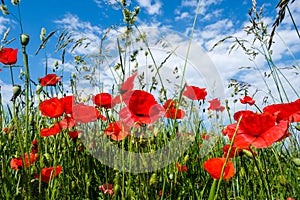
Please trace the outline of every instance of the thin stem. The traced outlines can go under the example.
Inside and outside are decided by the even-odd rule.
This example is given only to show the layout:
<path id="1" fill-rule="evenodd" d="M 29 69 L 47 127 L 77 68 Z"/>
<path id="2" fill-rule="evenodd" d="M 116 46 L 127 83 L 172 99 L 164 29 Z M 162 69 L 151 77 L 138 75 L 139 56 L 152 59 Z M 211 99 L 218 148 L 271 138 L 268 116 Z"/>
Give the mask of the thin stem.
<path id="1" fill-rule="evenodd" d="M 14 79 L 13 74 L 12 65 L 9 66 L 10 70 L 10 74 L 11 78 L 12 86 L 14 86 Z"/>
<path id="2" fill-rule="evenodd" d="M 297 26 L 295 22 L 291 12 L 289 8 L 289 6 L 287 6 L 287 9 L 292 21 L 297 34 L 300 39 L 300 34 L 298 30 Z"/>
<path id="3" fill-rule="evenodd" d="M 16 5 L 18 6 L 18 12 L 19 20 L 18 20 L 20 25 L 21 33 L 22 35 L 23 31 L 22 20 L 21 15 L 20 6 L 19 5 L 21 4 Z"/>

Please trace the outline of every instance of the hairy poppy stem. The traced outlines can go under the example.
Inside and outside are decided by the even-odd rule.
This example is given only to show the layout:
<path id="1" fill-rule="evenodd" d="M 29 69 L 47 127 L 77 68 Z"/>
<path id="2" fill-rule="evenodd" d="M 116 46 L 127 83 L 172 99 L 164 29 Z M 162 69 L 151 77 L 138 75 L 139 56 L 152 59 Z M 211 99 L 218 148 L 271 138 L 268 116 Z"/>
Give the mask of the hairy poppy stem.
<path id="1" fill-rule="evenodd" d="M 29 88 L 30 78 L 29 73 L 28 56 L 26 52 L 26 47 L 29 41 L 29 36 L 25 34 L 22 33 L 20 36 L 20 40 L 22 47 L 23 60 L 25 69 L 25 79 L 24 83 L 25 87 L 25 139 L 24 144 L 25 142 L 26 147 L 28 147 L 28 143 L 29 129 L 29 123 L 30 109 L 29 104 L 30 106 L 29 97 Z M 30 182 L 28 181 L 27 188 L 28 186 L 28 199 L 30 199 L 30 193 L 31 191 L 30 186 Z M 27 177 L 30 181 L 30 168 L 28 168 L 27 173 Z"/>

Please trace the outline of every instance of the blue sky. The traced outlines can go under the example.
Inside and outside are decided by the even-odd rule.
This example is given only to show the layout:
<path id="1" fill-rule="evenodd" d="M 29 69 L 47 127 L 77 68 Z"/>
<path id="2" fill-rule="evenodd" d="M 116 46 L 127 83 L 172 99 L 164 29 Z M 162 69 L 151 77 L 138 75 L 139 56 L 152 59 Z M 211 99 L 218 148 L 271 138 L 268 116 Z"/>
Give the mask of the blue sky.
<path id="1" fill-rule="evenodd" d="M 24 33 L 30 34 L 31 38 L 28 48 L 30 67 L 32 74 L 32 79 L 36 81 L 38 77 L 44 77 L 45 55 L 47 55 L 50 69 L 52 67 L 55 60 L 60 58 L 60 54 L 55 54 L 54 52 L 58 34 L 65 28 L 74 32 L 80 36 L 86 36 L 90 38 L 93 43 L 87 50 L 79 49 L 76 53 L 80 54 L 96 52 L 100 39 L 107 28 L 112 25 L 121 26 L 123 25 L 121 10 L 108 4 L 115 4 L 114 0 L 107 1 L 103 0 L 87 0 L 83 1 L 59 0 L 46 1 L 28 0 L 21 0 L 20 7 Z M 197 24 L 195 28 L 194 41 L 206 51 L 215 65 L 223 79 L 225 91 L 229 79 L 236 78 L 254 85 L 253 89 L 260 88 L 266 91 L 263 80 L 256 80 L 260 75 L 256 72 L 238 69 L 242 66 L 261 66 L 262 70 L 266 65 L 265 60 L 259 57 L 253 62 L 249 61 L 248 57 L 241 51 L 234 51 L 230 56 L 228 53 L 231 43 L 227 42 L 221 45 L 211 52 L 207 52 L 216 42 L 226 36 L 231 35 L 244 39 L 250 39 L 242 29 L 248 22 L 248 11 L 252 5 L 252 1 L 248 0 L 237 1 L 221 0 L 207 0 L 201 2 Z M 139 5 L 142 13 L 138 16 L 137 23 L 139 26 L 164 27 L 174 30 L 188 37 L 191 31 L 197 4 L 196 0 L 134 0 L 128 1 L 132 8 Z M 290 20 L 287 16 L 278 30 L 278 35 L 283 38 L 284 44 L 277 36 L 274 45 L 274 61 L 283 68 L 292 62 L 298 64 L 291 57 L 286 47 L 289 47 L 296 57 L 299 56 L 300 49 L 298 46 L 299 41 Z M 20 48 L 18 40 L 20 32 L 20 28 L 15 18 L 11 15 L 0 15 L 0 32 L 1 37 L 9 26 L 11 29 L 10 38 L 16 37 L 18 39 L 7 47 Z M 258 8 L 264 3 L 264 20 L 271 26 L 276 16 L 276 1 L 257 1 Z M 39 39 L 40 31 L 42 27 L 46 28 L 47 34 L 54 30 L 58 30 L 56 37 L 51 38 L 46 50 L 41 51 L 37 57 L 34 54 L 40 43 Z M 2 96 L 9 96 L 11 90 L 9 74 L 7 69 L 3 69 L 0 73 L 0 83 L 2 87 L 2 93 L 7 94 Z M 296 21 L 300 23 L 300 12 L 296 10 L 300 5 L 297 0 L 291 8 Z M 5 1 L 10 12 L 17 16 L 17 7 L 12 6 L 10 1 Z M 19 59 L 18 64 L 22 65 L 21 50 L 18 55 Z M 16 80 L 17 79 L 20 68 L 14 70 Z M 66 69 L 71 65 L 71 61 L 66 61 Z M 293 73 L 289 73 L 288 76 L 293 77 Z"/>

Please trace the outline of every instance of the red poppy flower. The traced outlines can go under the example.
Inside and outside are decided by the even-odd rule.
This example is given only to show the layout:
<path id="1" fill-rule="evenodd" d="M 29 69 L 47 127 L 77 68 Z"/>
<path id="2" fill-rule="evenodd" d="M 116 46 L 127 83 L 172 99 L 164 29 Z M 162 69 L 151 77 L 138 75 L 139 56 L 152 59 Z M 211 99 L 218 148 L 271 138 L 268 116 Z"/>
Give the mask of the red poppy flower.
<path id="1" fill-rule="evenodd" d="M 92 122 L 98 119 L 105 120 L 107 119 L 102 115 L 100 113 L 96 108 L 92 106 L 84 105 L 83 103 L 79 103 L 79 104 L 73 106 L 73 119 L 75 120 L 76 124 L 77 122 L 82 123 L 87 123 Z"/>
<path id="2" fill-rule="evenodd" d="M 18 49 L 6 48 L 2 48 L 0 51 L 0 62 L 5 65 L 12 65 L 16 63 L 17 61 L 17 57 Z"/>
<path id="3" fill-rule="evenodd" d="M 41 114 L 47 117 L 56 118 L 62 116 L 65 110 L 64 102 L 56 97 L 49 99 L 44 101 L 40 103 L 40 108 Z"/>
<path id="4" fill-rule="evenodd" d="M 134 80 L 137 75 L 137 72 L 132 75 L 133 76 L 128 77 L 126 81 L 122 84 L 121 88 L 121 92 L 122 94 L 133 89 L 134 85 Z"/>
<path id="5" fill-rule="evenodd" d="M 193 100 L 205 100 L 206 94 L 207 96 L 206 88 L 201 88 L 194 86 L 189 86 L 187 85 L 183 94 L 185 96 Z"/>
<path id="6" fill-rule="evenodd" d="M 210 139 L 210 135 L 206 133 L 203 133 L 201 136 L 202 139 L 205 140 L 209 140 Z"/>
<path id="7" fill-rule="evenodd" d="M 65 97 L 61 99 L 63 101 L 64 107 L 65 110 L 64 110 L 66 114 L 72 114 L 73 105 L 75 104 L 75 97 L 72 95 L 68 96 L 65 96 Z"/>
<path id="8" fill-rule="evenodd" d="M 56 166 L 55 170 L 54 167 L 44 168 L 41 170 L 41 181 L 44 182 L 48 182 L 52 179 L 59 175 L 61 173 L 62 169 L 62 167 L 60 166 Z M 33 177 L 37 178 L 40 178 L 40 174 L 37 174 Z"/>
<path id="9" fill-rule="evenodd" d="M 230 147 L 230 144 L 225 145 L 222 149 L 224 153 L 223 156 L 225 158 L 226 158 L 228 153 L 229 153 L 229 158 L 232 158 L 242 155 L 242 151 L 243 153 L 242 149 L 238 148 L 233 146 L 230 152 L 228 152 Z"/>
<path id="10" fill-rule="evenodd" d="M 281 138 L 285 135 L 288 129 L 288 121 L 282 121 L 276 125 L 276 116 L 269 113 L 258 114 L 251 111 L 240 111 L 234 114 L 234 118 L 237 122 L 242 114 L 242 117 L 237 133 L 234 143 L 235 147 L 243 148 L 247 148 L 251 145 L 257 148 L 265 148 L 270 146 Z M 233 124 L 229 124 L 223 131 L 223 135 L 227 135 L 231 141 L 236 129 L 237 123 Z"/>
<path id="11" fill-rule="evenodd" d="M 61 80 L 62 79 L 55 74 L 48 74 L 42 78 L 39 79 L 40 84 L 43 86 L 54 86 L 58 83 L 57 82 Z"/>
<path id="12" fill-rule="evenodd" d="M 155 99 L 152 94 L 149 93 L 141 90 L 136 90 L 132 92 L 131 91 L 131 95 L 128 101 L 125 101 L 128 105 L 119 112 L 119 116 L 121 117 L 122 121 L 126 123 L 129 126 L 131 126 L 136 122 L 143 124 L 150 124 L 156 121 L 165 114 L 165 111 L 163 107 L 157 103 Z"/>
<path id="13" fill-rule="evenodd" d="M 11 168 L 15 170 L 22 169 L 23 167 L 23 161 L 21 156 L 17 158 L 13 158 L 10 163 Z M 29 154 L 25 153 L 25 159 L 26 167 L 29 167 L 29 165 L 35 162 L 38 158 L 38 154 L 32 153 L 31 152 L 29 156 L 27 155 Z"/>
<path id="14" fill-rule="evenodd" d="M 279 122 L 283 120 L 287 120 L 291 123 L 292 122 L 300 122 L 300 99 L 290 103 L 276 104 L 271 105 L 267 106 L 263 109 L 263 112 L 269 112 L 269 113 L 277 115 L 277 117 L 276 121 Z"/>
<path id="15" fill-rule="evenodd" d="M 176 108 L 171 108 L 167 110 L 166 109 L 165 117 L 167 118 L 176 119 L 180 119 L 184 118 L 185 114 L 185 112 L 181 109 L 177 109 L 176 111 Z"/>
<path id="16" fill-rule="evenodd" d="M 176 101 L 172 100 L 174 99 L 169 99 L 164 103 L 163 107 L 166 109 L 172 108 L 176 108 L 177 105 L 175 104 L 177 104 Z"/>
<path id="17" fill-rule="evenodd" d="M 111 184 L 104 184 L 102 185 L 101 185 L 98 187 L 100 191 L 101 190 L 105 195 L 107 193 L 112 196 L 114 194 L 113 185 Z"/>
<path id="18" fill-rule="evenodd" d="M 79 134 L 83 133 L 80 131 L 74 130 L 76 131 L 69 131 L 68 134 L 70 137 L 70 138 L 74 139 L 78 139 Z"/>
<path id="19" fill-rule="evenodd" d="M 63 129 L 70 129 L 74 127 L 75 125 L 75 120 L 73 118 L 66 115 L 65 115 L 64 119 L 63 119 L 60 121 L 59 122 L 60 127 Z"/>
<path id="20" fill-rule="evenodd" d="M 183 172 L 183 171 L 187 172 L 188 171 L 188 167 L 187 169 L 186 165 L 180 165 L 177 161 L 176 164 L 175 164 L 177 169 L 178 169 L 179 172 Z"/>
<path id="21" fill-rule="evenodd" d="M 54 125 L 49 128 L 45 128 L 41 129 L 40 134 L 42 137 L 53 136 L 57 134 L 61 131 L 61 128 L 58 122 L 57 121 Z"/>
<path id="22" fill-rule="evenodd" d="M 33 140 L 32 143 L 32 153 L 38 153 L 38 145 L 37 140 Z"/>
<path id="23" fill-rule="evenodd" d="M 222 169 L 225 163 L 226 158 L 210 158 L 209 160 L 205 161 L 203 165 L 205 170 L 215 179 L 220 179 L 221 177 L 221 175 Z M 228 179 L 232 177 L 235 173 L 234 164 L 229 160 L 226 165 L 225 169 L 224 170 L 223 179 L 227 180 Z"/>
<path id="24" fill-rule="evenodd" d="M 128 134 L 129 129 L 122 124 L 122 122 L 118 121 L 119 122 L 115 122 L 109 123 L 107 128 L 105 129 L 104 134 L 107 135 L 111 136 L 111 139 L 117 141 L 124 139 Z"/>
<path id="25" fill-rule="evenodd" d="M 220 112 L 224 111 L 225 107 L 220 105 L 222 104 L 221 103 L 219 99 L 217 98 L 207 101 L 211 104 L 210 105 L 208 109 L 209 110 L 214 110 L 218 112 Z"/>
<path id="26" fill-rule="evenodd" d="M 168 99 L 164 104 L 163 106 L 166 110 L 165 117 L 168 118 L 175 119 L 175 118 L 177 119 L 181 119 L 185 116 L 185 112 L 181 109 L 180 109 L 177 108 L 176 110 L 177 104 L 174 100 L 170 99 Z"/>
<path id="27" fill-rule="evenodd" d="M 248 96 L 244 96 L 243 100 L 242 98 L 239 99 L 242 104 L 249 104 L 251 107 L 254 103 L 255 105 L 255 101 L 252 97 Z"/>
<path id="28" fill-rule="evenodd" d="M 112 108 L 112 96 L 108 93 L 102 93 L 98 94 L 92 97 L 92 102 L 93 100 L 94 104 L 100 107 L 102 107 L 106 109 Z"/>

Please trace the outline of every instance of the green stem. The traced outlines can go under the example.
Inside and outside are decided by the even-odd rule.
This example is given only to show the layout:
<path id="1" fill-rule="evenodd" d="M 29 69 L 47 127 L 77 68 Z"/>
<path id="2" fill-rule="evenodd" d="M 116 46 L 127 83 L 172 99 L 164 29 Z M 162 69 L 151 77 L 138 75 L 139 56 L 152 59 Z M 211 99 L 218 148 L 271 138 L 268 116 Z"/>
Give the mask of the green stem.
<path id="1" fill-rule="evenodd" d="M 9 66 L 10 70 L 10 74 L 11 78 L 12 86 L 14 86 L 14 80 L 12 66 L 11 65 Z"/>
<path id="2" fill-rule="evenodd" d="M 217 181 L 217 179 L 214 179 L 212 186 L 211 186 L 208 200 L 213 200 L 215 196 L 215 192 Z"/>

